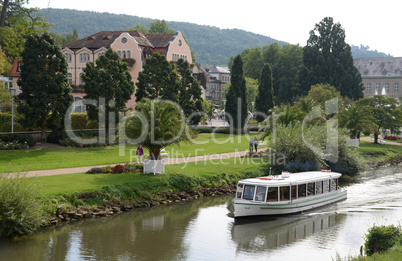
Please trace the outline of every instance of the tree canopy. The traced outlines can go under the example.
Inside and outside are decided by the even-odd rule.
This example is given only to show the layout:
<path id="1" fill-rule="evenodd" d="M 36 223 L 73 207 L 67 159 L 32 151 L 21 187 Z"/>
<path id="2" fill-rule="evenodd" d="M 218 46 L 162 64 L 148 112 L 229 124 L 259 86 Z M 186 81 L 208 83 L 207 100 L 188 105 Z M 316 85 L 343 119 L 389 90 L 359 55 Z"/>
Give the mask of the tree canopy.
<path id="1" fill-rule="evenodd" d="M 260 122 L 264 120 L 265 119 L 264 115 L 260 114 L 264 114 L 268 115 L 269 110 L 273 108 L 274 106 L 274 96 L 272 73 L 270 65 L 266 63 L 263 67 L 261 71 L 260 76 L 258 90 L 258 95 L 256 99 L 256 110 L 260 113 L 258 114 L 257 115 L 257 120 Z"/>
<path id="2" fill-rule="evenodd" d="M 100 111 L 99 108 L 103 108 L 105 115 L 105 121 L 106 139 L 109 139 L 109 128 L 111 123 L 109 121 L 109 113 L 113 111 L 118 118 L 118 113 L 126 110 L 126 102 L 131 99 L 131 96 L 134 92 L 134 85 L 127 64 L 121 61 L 121 59 L 116 52 L 109 48 L 107 51 L 96 60 L 96 65 L 92 62 L 87 63 L 87 65 L 83 70 L 84 74 L 82 76 L 83 82 L 84 80 L 85 99 L 92 99 L 99 102 L 98 106 L 94 105 L 87 105 L 88 117 L 94 120 L 98 120 Z M 101 104 L 100 98 L 104 98 L 104 104 Z"/>
<path id="3" fill-rule="evenodd" d="M 138 81 L 136 84 L 137 88 L 136 95 L 136 101 L 138 102 L 145 98 L 154 99 L 158 98 L 161 99 L 165 99 L 177 102 L 178 98 L 179 85 L 178 76 L 173 67 L 167 60 L 165 56 L 158 53 L 154 53 L 153 55 L 148 57 L 145 62 L 143 69 L 138 76 Z"/>
<path id="4" fill-rule="evenodd" d="M 145 34 L 172 34 L 176 33 L 176 31 L 168 26 L 166 21 L 164 20 L 157 20 L 149 24 L 149 28 L 139 23 L 138 23 L 133 27 L 128 27 L 128 30 L 137 30 Z"/>
<path id="5" fill-rule="evenodd" d="M 333 17 L 326 17 L 321 21 L 315 25 L 314 29 L 310 31 L 310 36 L 305 47 L 303 49 L 303 64 L 304 68 L 299 72 L 299 77 L 297 89 L 301 95 L 305 95 L 304 90 L 308 90 L 313 85 L 319 83 L 327 83 L 333 86 L 340 92 L 342 96 L 346 96 L 354 100 L 356 100 L 363 97 L 363 86 L 360 73 L 354 65 L 350 47 L 345 41 L 345 32 L 339 23 L 334 23 Z"/>
<path id="6" fill-rule="evenodd" d="M 32 35 L 28 36 L 25 45 L 24 50 L 21 55 L 24 63 L 21 66 L 21 75 L 18 81 L 18 85 L 22 91 L 17 98 L 23 101 L 18 108 L 19 112 L 23 114 L 29 125 L 42 129 L 42 134 L 41 139 L 45 140 L 45 132 L 48 127 L 54 129 L 60 128 L 62 121 L 67 110 L 73 101 L 72 90 L 68 83 L 67 72 L 67 63 L 64 56 L 61 52 L 59 46 L 54 45 L 54 40 L 47 34 L 40 35 Z"/>

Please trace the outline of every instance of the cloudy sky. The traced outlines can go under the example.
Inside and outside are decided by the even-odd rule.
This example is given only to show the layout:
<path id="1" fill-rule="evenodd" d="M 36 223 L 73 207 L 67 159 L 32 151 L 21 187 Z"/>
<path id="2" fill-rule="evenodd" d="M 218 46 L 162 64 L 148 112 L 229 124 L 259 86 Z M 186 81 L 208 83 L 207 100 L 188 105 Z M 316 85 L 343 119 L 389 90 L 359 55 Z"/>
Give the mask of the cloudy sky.
<path id="1" fill-rule="evenodd" d="M 171 21 L 187 22 L 218 27 L 222 29 L 231 29 L 236 28 L 267 36 L 294 44 L 305 45 L 309 35 L 309 31 L 313 29 L 315 24 L 321 21 L 324 17 L 329 16 L 333 17 L 335 22 L 340 22 L 346 33 L 346 40 L 348 44 L 357 46 L 361 44 L 370 46 L 370 50 L 376 50 L 398 57 L 402 57 L 402 36 L 400 32 L 402 21 L 400 13 L 402 2 L 394 0 L 385 1 L 359 0 L 340 0 L 336 1 L 314 0 L 290 0 L 286 1 L 252 0 L 247 1 L 229 0 L 203 0 L 199 1 L 173 0 L 168 1 L 164 0 L 143 1 L 129 0 L 44 0 L 30 0 L 30 7 L 47 8 L 62 8 L 133 15 L 141 17 L 160 19 Z"/>

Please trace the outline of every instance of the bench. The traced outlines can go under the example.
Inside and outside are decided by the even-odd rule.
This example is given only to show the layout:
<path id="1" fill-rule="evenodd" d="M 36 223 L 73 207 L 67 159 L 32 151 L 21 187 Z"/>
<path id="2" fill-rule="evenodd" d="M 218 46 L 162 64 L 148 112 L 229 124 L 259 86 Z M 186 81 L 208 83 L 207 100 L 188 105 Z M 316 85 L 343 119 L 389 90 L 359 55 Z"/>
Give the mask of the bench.
<path id="1" fill-rule="evenodd" d="M 169 157 L 170 153 L 165 150 L 165 148 L 163 148 L 162 150 L 161 148 L 160 155 L 161 156 L 165 156 Z"/>

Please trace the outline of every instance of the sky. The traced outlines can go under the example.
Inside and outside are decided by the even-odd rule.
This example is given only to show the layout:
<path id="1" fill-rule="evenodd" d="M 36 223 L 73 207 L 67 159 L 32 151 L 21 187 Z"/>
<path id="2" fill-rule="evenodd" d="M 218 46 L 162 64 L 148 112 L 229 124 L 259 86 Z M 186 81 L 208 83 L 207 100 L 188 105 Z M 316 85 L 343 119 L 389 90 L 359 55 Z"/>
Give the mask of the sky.
<path id="1" fill-rule="evenodd" d="M 223 29 L 241 29 L 290 43 L 305 46 L 309 36 L 309 32 L 314 29 L 315 24 L 320 22 L 324 17 L 333 17 L 335 23 L 340 23 L 346 34 L 346 42 L 350 45 L 360 46 L 362 44 L 370 47 L 370 50 L 375 50 L 397 57 L 402 57 L 402 36 L 400 31 L 402 23 L 400 13 L 402 2 L 395 0 L 384 1 L 360 0 L 339 0 L 335 1 L 317 0 L 289 0 L 285 1 L 257 0 L 240 1 L 236 0 L 203 0 L 199 1 L 177 0 L 159 0 L 147 1 L 125 0 L 29 0 L 29 7 L 48 8 L 61 8 L 132 15 L 143 17 L 169 21 L 184 22 L 213 26 Z"/>

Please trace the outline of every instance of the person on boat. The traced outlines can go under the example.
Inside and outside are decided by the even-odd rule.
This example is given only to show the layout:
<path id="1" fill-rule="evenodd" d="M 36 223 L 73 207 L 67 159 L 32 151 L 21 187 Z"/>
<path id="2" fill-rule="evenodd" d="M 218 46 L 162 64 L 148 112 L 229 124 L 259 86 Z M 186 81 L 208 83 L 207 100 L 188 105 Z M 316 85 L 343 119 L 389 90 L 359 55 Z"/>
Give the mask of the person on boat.
<path id="1" fill-rule="evenodd" d="M 254 144 L 255 152 L 257 152 L 258 144 L 258 140 L 256 136 L 255 136 L 254 140 Z"/>
<path id="2" fill-rule="evenodd" d="M 142 144 L 140 144 L 137 149 L 136 153 L 137 157 L 137 163 L 141 163 L 142 162 L 142 158 L 143 154 L 144 154 L 143 149 L 141 145 Z"/>

